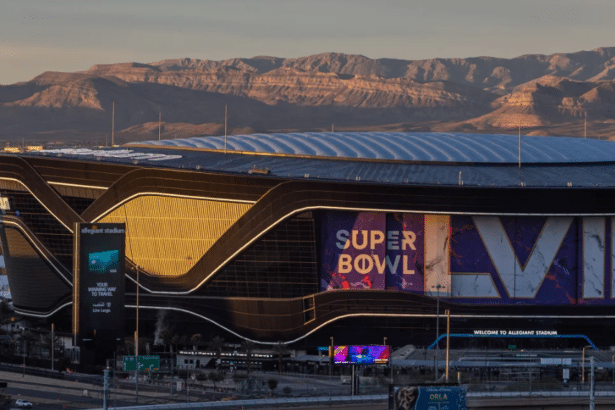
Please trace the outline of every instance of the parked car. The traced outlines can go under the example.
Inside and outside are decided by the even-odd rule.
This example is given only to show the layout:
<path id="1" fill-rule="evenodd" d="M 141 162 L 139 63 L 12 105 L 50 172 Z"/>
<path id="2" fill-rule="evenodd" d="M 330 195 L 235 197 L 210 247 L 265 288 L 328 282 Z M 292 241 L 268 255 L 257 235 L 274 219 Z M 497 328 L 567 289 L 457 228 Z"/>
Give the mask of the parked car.
<path id="1" fill-rule="evenodd" d="M 19 408 L 32 408 L 32 403 L 26 400 L 21 399 L 17 399 L 15 405 Z"/>

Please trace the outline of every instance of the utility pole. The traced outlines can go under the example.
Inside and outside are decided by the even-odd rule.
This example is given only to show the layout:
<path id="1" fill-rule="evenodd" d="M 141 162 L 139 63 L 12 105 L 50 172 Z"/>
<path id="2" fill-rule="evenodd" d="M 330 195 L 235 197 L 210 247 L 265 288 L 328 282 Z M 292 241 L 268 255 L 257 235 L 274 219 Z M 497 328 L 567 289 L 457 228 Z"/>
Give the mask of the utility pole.
<path id="1" fill-rule="evenodd" d="M 159 112 L 159 122 L 158 126 L 159 125 L 158 129 L 159 133 L 158 138 L 159 136 L 158 140 L 160 141 L 161 139 L 161 112 Z"/>
<path id="2" fill-rule="evenodd" d="M 227 105 L 225 105 L 225 126 L 224 143 L 224 151 L 226 155 L 227 149 Z"/>

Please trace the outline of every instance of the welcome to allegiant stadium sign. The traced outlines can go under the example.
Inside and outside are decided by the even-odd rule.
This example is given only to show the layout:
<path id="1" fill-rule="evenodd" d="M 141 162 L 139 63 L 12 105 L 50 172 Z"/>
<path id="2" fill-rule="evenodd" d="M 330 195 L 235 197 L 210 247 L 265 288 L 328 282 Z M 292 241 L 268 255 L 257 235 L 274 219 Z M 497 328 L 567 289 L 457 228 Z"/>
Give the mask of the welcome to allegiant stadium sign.
<path id="1" fill-rule="evenodd" d="M 82 156 L 91 156 L 105 158 L 116 158 L 121 159 L 125 158 L 129 159 L 138 160 L 159 161 L 166 160 L 179 159 L 183 157 L 180 155 L 171 155 L 155 153 L 141 153 L 126 149 L 118 150 L 101 150 L 87 149 L 56 149 L 39 151 L 36 153 L 49 154 L 49 153 L 56 154 L 60 154 Z"/>
<path id="2" fill-rule="evenodd" d="M 488 336 L 549 336 L 556 336 L 558 333 L 554 330 L 474 330 L 473 335 Z"/>
<path id="3" fill-rule="evenodd" d="M 393 290 L 458 299 L 462 302 L 561 305 L 590 304 L 615 304 L 615 217 L 478 216 L 336 211 L 321 211 L 321 290 L 352 289 L 370 289 Z"/>

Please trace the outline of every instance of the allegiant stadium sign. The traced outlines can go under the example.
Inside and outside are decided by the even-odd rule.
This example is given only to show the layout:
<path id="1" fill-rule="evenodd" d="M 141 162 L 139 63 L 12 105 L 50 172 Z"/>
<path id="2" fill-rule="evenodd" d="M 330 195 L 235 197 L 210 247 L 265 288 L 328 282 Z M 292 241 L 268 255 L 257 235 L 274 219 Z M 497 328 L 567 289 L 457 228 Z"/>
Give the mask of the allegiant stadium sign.
<path id="1" fill-rule="evenodd" d="M 158 161 L 178 159 L 183 157 L 180 155 L 171 155 L 156 153 L 150 153 L 134 152 L 134 150 L 123 149 L 119 150 L 100 150 L 81 148 L 83 149 L 57 149 L 38 151 L 38 153 L 47 154 L 57 154 L 81 156 L 89 156 L 105 158 L 129 159 L 136 160 Z"/>

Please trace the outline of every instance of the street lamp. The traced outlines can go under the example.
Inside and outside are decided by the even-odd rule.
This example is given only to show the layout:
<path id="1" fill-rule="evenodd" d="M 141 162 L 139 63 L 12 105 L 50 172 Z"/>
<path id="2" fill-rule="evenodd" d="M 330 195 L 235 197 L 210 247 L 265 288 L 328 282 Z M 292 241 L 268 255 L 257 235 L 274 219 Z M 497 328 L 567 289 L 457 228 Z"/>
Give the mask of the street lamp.
<path id="1" fill-rule="evenodd" d="M 444 288 L 441 284 L 437 284 L 437 285 L 431 287 L 436 289 L 437 303 L 437 309 L 436 332 L 436 344 L 435 361 L 434 365 L 435 379 L 437 382 L 438 378 L 438 368 L 439 344 L 438 340 L 439 336 L 439 307 L 440 289 Z"/>

